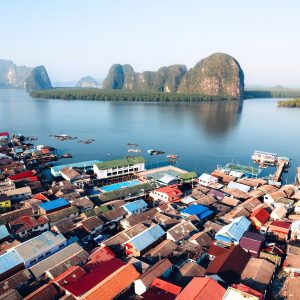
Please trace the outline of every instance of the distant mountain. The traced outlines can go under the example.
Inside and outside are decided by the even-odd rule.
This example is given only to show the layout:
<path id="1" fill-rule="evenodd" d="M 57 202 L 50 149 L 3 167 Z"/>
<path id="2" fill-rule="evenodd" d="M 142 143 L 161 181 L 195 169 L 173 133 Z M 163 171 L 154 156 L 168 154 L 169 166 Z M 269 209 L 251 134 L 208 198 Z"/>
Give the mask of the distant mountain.
<path id="1" fill-rule="evenodd" d="M 26 91 L 31 92 L 31 91 L 40 90 L 51 89 L 52 87 L 50 79 L 44 66 L 37 66 L 32 70 L 30 74 L 25 81 L 25 83 Z"/>
<path id="2" fill-rule="evenodd" d="M 171 92 L 176 92 L 178 88 L 180 81 L 187 71 L 186 66 L 182 65 L 174 65 L 160 68 L 157 72 L 150 71 L 146 71 L 141 73 L 135 72 L 132 66 L 128 64 L 123 65 L 115 64 L 110 69 L 107 76 L 103 82 L 103 89 L 116 89 L 131 90 L 148 91 Z"/>
<path id="3" fill-rule="evenodd" d="M 82 78 L 81 78 L 76 85 L 77 87 L 86 88 L 97 88 L 99 87 L 99 83 L 92 77 L 90 76 L 86 76 Z"/>
<path id="4" fill-rule="evenodd" d="M 208 57 L 203 59 L 187 72 L 179 85 L 178 92 L 183 93 L 197 93 L 209 95 L 217 95 L 231 97 L 235 99 L 242 99 L 244 91 L 244 73 L 236 59 L 227 54 L 219 53 L 215 53 Z"/>
<path id="5" fill-rule="evenodd" d="M 33 68 L 29 67 L 23 66 L 18 66 L 11 61 L 9 60 L 0 59 L 0 88 L 24 88 L 25 86 L 25 81 L 26 79 L 29 75 Z"/>
<path id="6" fill-rule="evenodd" d="M 196 63 L 196 66 L 187 71 L 186 65 L 174 65 L 160 68 L 157 72 L 147 71 L 140 73 L 135 72 L 131 65 L 126 65 L 114 64 L 110 69 L 107 76 L 103 82 L 103 88 L 106 89 L 136 90 L 145 91 L 168 92 L 191 93 L 195 93 L 213 96 L 222 96 L 240 100 L 243 96 L 244 88 L 244 73 L 236 59 L 229 55 L 221 53 L 216 53 Z"/>

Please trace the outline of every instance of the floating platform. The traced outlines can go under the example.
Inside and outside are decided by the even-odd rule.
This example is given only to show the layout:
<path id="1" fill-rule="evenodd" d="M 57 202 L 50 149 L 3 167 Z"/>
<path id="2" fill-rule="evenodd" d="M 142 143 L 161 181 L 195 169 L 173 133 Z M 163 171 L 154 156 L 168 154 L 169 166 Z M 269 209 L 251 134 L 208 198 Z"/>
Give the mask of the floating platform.
<path id="1" fill-rule="evenodd" d="M 246 177 L 251 177 L 249 178 L 258 177 L 263 171 L 263 169 L 250 166 L 243 165 L 231 163 L 227 163 L 224 169 L 230 171 L 234 171 L 244 173 Z"/>

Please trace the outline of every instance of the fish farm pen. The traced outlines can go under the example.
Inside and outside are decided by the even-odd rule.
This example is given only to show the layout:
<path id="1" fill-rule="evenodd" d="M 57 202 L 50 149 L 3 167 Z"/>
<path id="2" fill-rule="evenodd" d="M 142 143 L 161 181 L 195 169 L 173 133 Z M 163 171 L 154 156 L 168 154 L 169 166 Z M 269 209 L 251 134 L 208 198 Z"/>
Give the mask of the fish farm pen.
<path id="1" fill-rule="evenodd" d="M 245 176 L 250 177 L 259 177 L 263 171 L 263 169 L 250 166 L 251 165 L 245 166 L 247 165 L 243 165 L 232 163 L 227 163 L 224 169 L 231 171 L 241 172 L 245 174 Z"/>

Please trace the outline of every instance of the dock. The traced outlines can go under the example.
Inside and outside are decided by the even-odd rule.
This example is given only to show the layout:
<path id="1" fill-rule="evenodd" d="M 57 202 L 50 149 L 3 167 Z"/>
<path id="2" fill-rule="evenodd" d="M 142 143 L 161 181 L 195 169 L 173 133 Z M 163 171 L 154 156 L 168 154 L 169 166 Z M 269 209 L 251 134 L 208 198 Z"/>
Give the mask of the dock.
<path id="1" fill-rule="evenodd" d="M 283 171 L 286 165 L 286 161 L 282 160 L 278 163 L 276 171 L 274 175 L 273 180 L 274 182 L 278 182 L 280 179 Z"/>

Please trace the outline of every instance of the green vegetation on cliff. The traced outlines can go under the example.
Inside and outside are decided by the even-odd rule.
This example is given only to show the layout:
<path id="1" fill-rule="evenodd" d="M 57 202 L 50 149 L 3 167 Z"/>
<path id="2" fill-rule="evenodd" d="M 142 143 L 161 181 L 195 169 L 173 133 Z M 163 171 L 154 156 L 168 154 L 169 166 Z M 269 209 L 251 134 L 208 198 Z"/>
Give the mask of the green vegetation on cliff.
<path id="1" fill-rule="evenodd" d="M 213 96 L 197 94 L 170 93 L 158 92 L 135 91 L 117 90 L 110 90 L 91 88 L 82 89 L 74 88 L 52 88 L 54 89 L 33 91 L 29 94 L 35 98 L 57 99 L 70 100 L 84 100 L 107 101 L 130 101 L 165 102 L 199 102 L 204 101 L 227 100 L 234 100 L 230 97 Z"/>
<path id="2" fill-rule="evenodd" d="M 51 82 L 48 75 L 46 70 L 44 66 L 38 66 L 33 69 L 28 77 L 25 82 L 26 90 L 29 92 L 36 90 L 40 90 L 51 89 L 52 87 Z"/>
<path id="3" fill-rule="evenodd" d="M 237 99 L 242 99 L 244 90 L 244 74 L 237 60 L 231 56 L 223 53 L 215 53 L 197 63 L 196 66 L 190 69 L 183 78 L 178 88 L 178 92 L 191 93 L 198 93 L 225 97 L 228 96 Z"/>
<path id="4" fill-rule="evenodd" d="M 300 108 L 300 97 L 299 99 L 295 99 L 289 100 L 279 101 L 278 104 L 279 107 L 285 107 L 296 108 Z"/>

